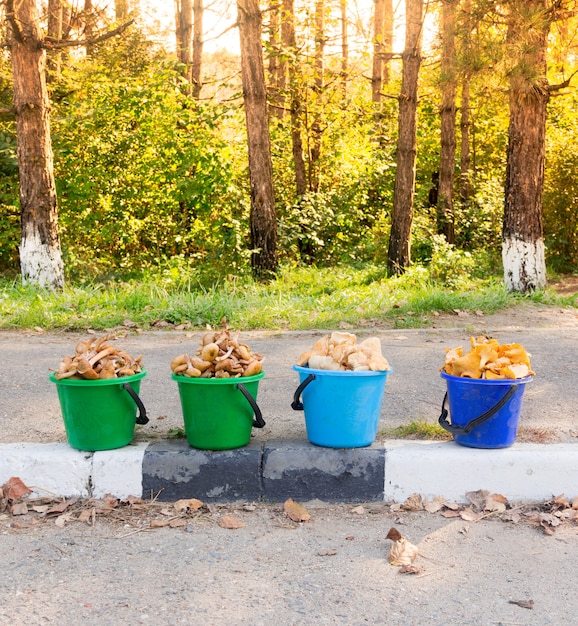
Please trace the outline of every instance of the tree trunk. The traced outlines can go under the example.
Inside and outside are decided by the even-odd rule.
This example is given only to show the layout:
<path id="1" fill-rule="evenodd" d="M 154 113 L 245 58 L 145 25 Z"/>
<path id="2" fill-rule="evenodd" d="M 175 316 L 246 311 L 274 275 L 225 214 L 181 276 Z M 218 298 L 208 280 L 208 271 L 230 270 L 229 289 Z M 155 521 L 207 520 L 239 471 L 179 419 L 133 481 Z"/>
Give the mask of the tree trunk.
<path id="1" fill-rule="evenodd" d="M 294 11 L 293 0 L 283 0 L 282 37 L 282 44 L 285 56 L 289 57 L 288 68 L 289 87 L 291 103 L 290 103 L 292 150 L 295 174 L 296 194 L 299 200 L 307 193 L 307 180 L 302 141 L 301 128 L 302 103 L 300 93 L 302 83 L 297 56 L 297 50 L 294 21 Z"/>
<path id="2" fill-rule="evenodd" d="M 393 0 L 384 0 L 384 16 L 383 39 L 383 49 L 384 57 L 382 81 L 386 86 L 390 81 L 390 73 L 391 55 L 393 48 L 393 33 L 394 23 Z"/>
<path id="3" fill-rule="evenodd" d="M 403 63 L 401 92 L 399 98 L 398 133 L 396 160 L 397 164 L 388 253 L 388 271 L 390 275 L 402 274 L 410 264 L 410 241 L 413 216 L 413 198 L 414 194 L 417 128 L 418 83 L 421 60 L 421 45 L 423 22 L 423 0 L 406 0 L 406 20 L 405 47 L 402 57 Z"/>
<path id="4" fill-rule="evenodd" d="M 49 0 L 48 5 L 48 14 L 47 35 L 52 38 L 58 41 L 62 40 L 63 34 L 63 30 L 64 8 L 61 0 Z M 47 57 L 47 81 L 53 80 L 59 77 L 61 73 L 62 49 L 55 49 Z"/>
<path id="5" fill-rule="evenodd" d="M 92 0 L 84 0 L 83 16 L 84 24 L 84 39 L 88 41 L 92 39 L 94 32 L 95 17 L 93 8 L 93 4 Z M 87 57 L 91 55 L 93 51 L 93 47 L 91 44 L 87 44 L 85 48 Z"/>
<path id="6" fill-rule="evenodd" d="M 319 161 L 321 154 L 322 131 L 321 122 L 321 115 L 323 106 L 321 101 L 324 88 L 325 44 L 325 0 L 316 0 L 315 7 L 315 49 L 314 72 L 314 97 L 312 111 L 313 115 L 313 119 L 311 127 L 311 138 L 312 142 L 309 154 L 309 187 L 311 191 L 317 192 L 319 188 L 320 173 L 319 168 Z"/>
<path id="7" fill-rule="evenodd" d="M 177 52 L 177 58 L 184 66 L 182 74 L 187 81 L 189 95 L 193 94 L 193 79 L 192 75 L 193 55 L 193 0 L 176 0 L 175 9 Z"/>
<path id="8" fill-rule="evenodd" d="M 192 53 L 191 79 L 192 83 L 192 97 L 199 100 L 202 87 L 202 65 L 203 43 L 203 19 L 204 9 L 202 0 L 194 0 L 193 7 L 193 30 Z"/>
<path id="9" fill-rule="evenodd" d="M 453 205 L 452 197 L 453 193 L 455 150 L 456 152 L 456 96 L 457 86 L 455 37 L 456 15 L 456 0 L 443 0 L 442 5 L 441 36 L 442 42 L 441 65 L 441 89 L 442 93 L 441 116 L 441 143 L 438 192 L 438 234 L 443 234 L 450 245 L 455 243 Z"/>
<path id="10" fill-rule="evenodd" d="M 341 67 L 342 95 L 343 95 L 344 107 L 346 101 L 348 90 L 349 55 L 348 30 L 347 7 L 347 0 L 340 0 L 341 28 L 341 46 L 342 50 Z"/>
<path id="11" fill-rule="evenodd" d="M 277 231 L 267 105 L 261 34 L 262 19 L 258 0 L 237 0 L 238 18 L 240 38 L 241 68 L 248 143 L 249 168 L 251 192 L 251 213 L 250 217 L 253 273 L 256 278 L 266 280 L 273 277 L 277 269 Z"/>
<path id="12" fill-rule="evenodd" d="M 371 79 L 372 93 L 372 101 L 380 104 L 383 84 L 383 75 L 384 55 L 385 45 L 384 47 L 385 5 L 385 0 L 374 0 L 374 23 L 373 46 L 372 80 Z"/>
<path id="13" fill-rule="evenodd" d="M 7 7 L 11 29 L 10 43 L 14 90 L 14 106 L 17 128 L 17 148 L 20 188 L 21 231 L 20 262 L 23 283 L 52 288 L 61 288 L 64 283 L 63 265 L 58 233 L 57 200 L 53 169 L 53 156 L 50 132 L 50 108 L 45 77 L 45 67 L 46 55 L 42 47 L 38 27 L 39 19 L 35 0 L 22 0 Z"/>
<path id="14" fill-rule="evenodd" d="M 274 0 L 270 3 L 268 12 L 269 18 L 268 30 L 269 44 L 268 73 L 268 88 L 270 108 L 270 114 L 278 118 L 283 117 L 284 110 L 283 103 L 283 91 L 286 87 L 284 77 L 284 66 L 281 61 L 281 6 L 279 0 Z"/>
<path id="15" fill-rule="evenodd" d="M 460 134 L 461 147 L 460 148 L 460 169 L 459 188 L 460 198 L 463 204 L 468 204 L 472 193 L 471 160 L 471 152 L 470 147 L 471 143 L 470 98 L 471 70 L 467 67 L 462 71 L 461 82 Z M 469 56 L 472 44 L 471 39 L 471 0 L 464 0 L 462 12 L 465 17 L 463 27 L 461 49 L 462 56 Z"/>
<path id="16" fill-rule="evenodd" d="M 504 278 L 507 289 L 524 293 L 545 287 L 547 283 L 542 222 L 542 197 L 544 178 L 546 112 L 549 95 L 549 88 L 546 76 L 546 64 L 547 44 L 550 23 L 545 0 L 517 0 L 510 3 L 510 19 L 508 27 L 508 44 L 517 56 L 515 65 L 510 72 L 509 95 L 510 119 L 509 123 L 504 212 L 502 238 L 502 255 L 504 270 Z"/>

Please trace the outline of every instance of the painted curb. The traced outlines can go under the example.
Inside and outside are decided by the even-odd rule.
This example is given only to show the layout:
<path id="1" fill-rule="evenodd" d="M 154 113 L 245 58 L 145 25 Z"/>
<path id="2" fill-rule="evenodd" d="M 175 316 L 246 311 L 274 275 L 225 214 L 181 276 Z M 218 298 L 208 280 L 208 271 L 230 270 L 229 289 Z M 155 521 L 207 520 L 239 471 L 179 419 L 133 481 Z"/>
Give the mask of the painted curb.
<path id="1" fill-rule="evenodd" d="M 440 496 L 463 503 L 467 492 L 482 489 L 501 494 L 513 502 L 541 501 L 562 494 L 572 498 L 578 495 L 578 444 L 516 444 L 509 448 L 494 450 L 471 449 L 454 443 L 391 441 L 357 449 L 335 449 L 318 447 L 303 441 L 272 441 L 262 444 L 253 441 L 248 446 L 234 450 L 215 452 L 193 449 L 184 440 L 129 445 L 121 449 L 91 453 L 74 450 L 67 443 L 44 444 L 0 444 L 0 486 L 13 476 L 21 478 L 33 491 L 33 496 L 86 497 L 101 497 L 108 493 L 123 500 L 129 496 L 156 497 L 164 501 L 195 497 L 208 502 L 258 501 L 281 502 L 290 497 L 304 501 L 315 499 L 331 502 L 401 502 L 414 493 L 430 498 Z"/>

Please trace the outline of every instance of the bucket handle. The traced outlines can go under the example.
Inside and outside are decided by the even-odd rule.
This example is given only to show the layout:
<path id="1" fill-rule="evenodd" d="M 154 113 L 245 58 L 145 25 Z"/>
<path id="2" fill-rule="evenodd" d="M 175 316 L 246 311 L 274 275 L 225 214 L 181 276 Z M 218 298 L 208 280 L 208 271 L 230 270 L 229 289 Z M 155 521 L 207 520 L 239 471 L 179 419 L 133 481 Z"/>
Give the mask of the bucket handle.
<path id="1" fill-rule="evenodd" d="M 295 410 L 303 410 L 303 404 L 300 398 L 300 396 L 306 387 L 316 378 L 315 374 L 311 373 L 301 383 L 296 390 L 294 394 L 294 399 L 290 406 Z"/>
<path id="2" fill-rule="evenodd" d="M 266 424 L 262 416 L 262 413 L 256 402 L 251 394 L 247 390 L 245 386 L 241 383 L 237 383 L 236 387 L 245 397 L 247 399 L 253 410 L 255 415 L 255 419 L 253 421 L 253 427 L 259 428 L 263 428 Z"/>
<path id="3" fill-rule="evenodd" d="M 148 424 L 149 420 L 146 413 L 146 409 L 143 403 L 138 395 L 129 383 L 123 383 L 122 387 L 128 392 L 136 404 L 139 410 L 139 414 L 136 418 L 136 424 L 143 425 Z"/>
<path id="4" fill-rule="evenodd" d="M 447 431 L 455 435 L 467 435 L 475 428 L 489 419 L 505 406 L 515 393 L 519 385 L 515 384 L 509 388 L 507 393 L 492 407 L 476 418 L 473 419 L 463 426 L 456 425 L 449 423 L 447 419 L 448 415 L 448 411 L 446 405 L 448 394 L 446 390 L 442 404 L 442 409 L 440 417 L 438 419 L 439 424 Z"/>

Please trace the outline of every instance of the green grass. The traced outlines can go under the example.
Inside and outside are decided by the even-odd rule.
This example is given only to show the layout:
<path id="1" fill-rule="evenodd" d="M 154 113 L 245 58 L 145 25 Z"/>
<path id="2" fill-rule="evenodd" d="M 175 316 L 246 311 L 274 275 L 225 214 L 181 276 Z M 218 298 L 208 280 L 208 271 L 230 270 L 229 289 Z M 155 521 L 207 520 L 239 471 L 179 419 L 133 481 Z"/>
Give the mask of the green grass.
<path id="1" fill-rule="evenodd" d="M 422 420 L 418 420 L 409 424 L 391 428 L 383 429 L 378 432 L 378 439 L 403 439 L 426 440 L 435 440 L 444 441 L 452 439 L 452 435 L 436 423 L 432 424 Z"/>
<path id="2" fill-rule="evenodd" d="M 162 272 L 122 281 L 81 284 L 68 283 L 63 290 L 53 291 L 21 286 L 18 280 L 0 279 L 0 328 L 41 328 L 45 330 L 101 330 L 121 326 L 127 319 L 146 330 L 161 320 L 175 325 L 187 323 L 194 329 L 220 325 L 225 317 L 230 326 L 241 330 L 256 329 L 276 329 L 293 330 L 380 326 L 399 328 L 427 327 L 433 324 L 435 313 L 451 312 L 456 309 L 481 312 L 489 314 L 522 301 L 560 305 L 577 305 L 576 296 L 564 298 L 548 291 L 525 297 L 507 292 L 499 278 L 468 280 L 466 288 L 453 288 L 429 278 L 427 270 L 417 265 L 401 277 L 387 278 L 380 267 L 367 266 L 359 268 L 348 267 L 284 269 L 277 279 L 267 284 L 258 283 L 249 279 L 227 278 L 216 284 L 204 286 L 184 270 L 180 273 Z"/>

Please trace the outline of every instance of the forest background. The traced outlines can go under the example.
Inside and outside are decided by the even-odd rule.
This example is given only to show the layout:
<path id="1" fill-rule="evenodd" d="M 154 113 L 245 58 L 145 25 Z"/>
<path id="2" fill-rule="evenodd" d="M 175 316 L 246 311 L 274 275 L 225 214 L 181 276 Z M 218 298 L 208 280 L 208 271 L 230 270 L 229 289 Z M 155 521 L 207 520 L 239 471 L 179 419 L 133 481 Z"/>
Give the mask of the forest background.
<path id="1" fill-rule="evenodd" d="M 60 39 L 86 43 L 47 49 L 47 71 L 60 240 L 67 280 L 76 283 L 134 279 L 150 272 L 205 288 L 220 281 L 251 277 L 251 194 L 239 56 L 230 39 L 235 23 L 224 26 L 226 49 L 215 38 L 209 47 L 200 17 L 233 15 L 237 10 L 226 3 L 176 2 L 176 32 L 151 18 L 137 0 L 111 3 L 50 1 L 60 12 Z M 268 90 L 269 126 L 276 215 L 277 257 L 280 268 L 362 266 L 374 268 L 364 280 L 385 278 L 394 198 L 403 43 L 403 5 L 388 4 L 392 22 L 377 34 L 374 20 L 378 2 L 363 13 L 354 2 L 292 2 L 293 41 L 289 49 L 279 39 L 286 14 L 262 6 L 265 74 Z M 419 75 L 415 184 L 412 191 L 411 265 L 449 288 L 462 289 L 472 278 L 499 275 L 508 134 L 508 81 L 512 49 L 507 44 L 507 3 L 467 0 L 454 3 L 457 141 L 453 170 L 451 238 L 444 230 L 437 190 L 442 139 L 441 116 L 448 77 L 443 74 L 443 43 L 440 33 L 444 2 L 427 2 L 427 34 Z M 548 81 L 562 87 L 548 101 L 543 210 L 543 228 L 549 272 L 575 272 L 578 255 L 578 96 L 571 80 L 578 65 L 576 36 L 578 23 L 573 4 L 568 2 L 548 34 Z M 12 77 L 8 47 L 3 47 L 0 71 L 0 269 L 9 281 L 19 273 L 20 216 L 16 129 L 12 111 Z M 193 11 L 189 31 L 205 44 L 200 61 L 183 53 L 179 16 L 186 4 Z M 43 4 L 39 24 L 47 33 L 52 12 Z M 119 34 L 99 41 L 97 36 L 129 23 Z M 305 180 L 300 182 L 295 172 L 297 159 L 303 159 Z M 296 133 L 301 141 L 301 154 L 295 154 Z M 214 19 L 213 31 L 219 33 L 219 19 Z M 281 67 L 290 80 L 279 80 Z"/>

